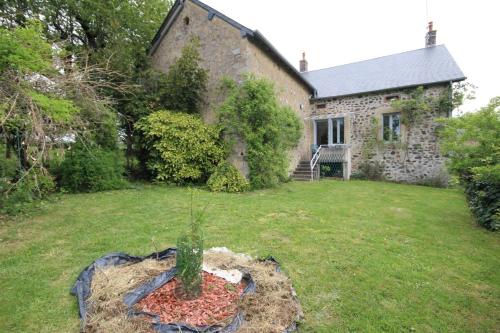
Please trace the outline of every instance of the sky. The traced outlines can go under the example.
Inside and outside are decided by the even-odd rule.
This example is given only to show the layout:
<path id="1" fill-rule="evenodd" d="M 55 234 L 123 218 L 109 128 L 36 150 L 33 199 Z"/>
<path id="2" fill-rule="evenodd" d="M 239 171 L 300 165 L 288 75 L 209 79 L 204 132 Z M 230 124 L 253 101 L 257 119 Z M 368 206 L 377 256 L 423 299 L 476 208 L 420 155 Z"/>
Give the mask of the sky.
<path id="1" fill-rule="evenodd" d="M 500 1 L 496 0 L 304 0 L 201 0 L 206 4 L 253 30 L 259 30 L 280 52 L 292 64 L 298 67 L 302 52 L 306 52 L 310 70 L 325 68 L 421 48 L 425 46 L 425 35 L 428 21 L 433 21 L 437 34 L 437 44 L 445 44 L 448 49 L 470 82 L 476 86 L 476 99 L 465 103 L 461 110 L 466 112 L 475 110 L 487 104 L 492 97 L 500 96 L 500 23 Z"/>

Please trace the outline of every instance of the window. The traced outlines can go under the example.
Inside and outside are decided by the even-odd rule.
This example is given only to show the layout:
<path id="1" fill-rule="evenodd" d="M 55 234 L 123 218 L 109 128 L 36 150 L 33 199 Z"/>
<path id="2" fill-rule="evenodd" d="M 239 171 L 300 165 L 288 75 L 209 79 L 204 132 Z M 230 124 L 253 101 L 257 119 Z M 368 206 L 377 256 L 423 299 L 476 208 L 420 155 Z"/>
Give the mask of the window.
<path id="1" fill-rule="evenodd" d="M 334 144 L 344 144 L 344 118 L 334 118 L 336 119 L 332 119 L 332 131 L 333 129 L 332 142 Z"/>
<path id="2" fill-rule="evenodd" d="M 315 120 L 314 125 L 315 145 L 319 146 L 321 145 L 344 144 L 345 142 L 344 135 L 345 137 L 344 122 L 344 118 L 328 118 L 330 119 L 319 120 Z"/>
<path id="3" fill-rule="evenodd" d="M 389 142 L 400 141 L 401 129 L 400 118 L 400 113 L 393 113 L 391 114 L 383 114 L 383 137 L 384 141 Z"/>
<path id="4" fill-rule="evenodd" d="M 316 145 L 318 146 L 323 145 L 327 145 L 328 143 L 328 131 L 329 133 L 328 126 L 328 120 L 319 120 L 321 121 L 316 121 Z"/>
<path id="5" fill-rule="evenodd" d="M 393 101 L 401 99 L 400 98 L 400 96 L 398 95 L 388 95 L 390 96 L 385 96 L 385 102 L 389 102 L 389 103 Z"/>
<path id="6" fill-rule="evenodd" d="M 326 104 L 317 104 L 316 108 L 319 109 L 325 109 L 326 108 Z"/>

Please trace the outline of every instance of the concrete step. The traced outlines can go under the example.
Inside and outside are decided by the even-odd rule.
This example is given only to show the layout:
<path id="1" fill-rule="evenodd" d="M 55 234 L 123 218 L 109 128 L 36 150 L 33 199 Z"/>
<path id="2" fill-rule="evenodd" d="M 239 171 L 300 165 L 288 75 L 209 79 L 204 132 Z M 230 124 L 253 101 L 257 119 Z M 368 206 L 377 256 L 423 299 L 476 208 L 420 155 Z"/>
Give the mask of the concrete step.
<path id="1" fill-rule="evenodd" d="M 300 161 L 292 175 L 292 179 L 296 181 L 310 181 L 311 179 L 310 161 Z"/>
<path id="2" fill-rule="evenodd" d="M 310 170 L 305 171 L 307 170 L 302 171 L 298 170 L 295 170 L 293 174 L 294 175 L 309 175 L 310 177 L 311 173 Z"/>

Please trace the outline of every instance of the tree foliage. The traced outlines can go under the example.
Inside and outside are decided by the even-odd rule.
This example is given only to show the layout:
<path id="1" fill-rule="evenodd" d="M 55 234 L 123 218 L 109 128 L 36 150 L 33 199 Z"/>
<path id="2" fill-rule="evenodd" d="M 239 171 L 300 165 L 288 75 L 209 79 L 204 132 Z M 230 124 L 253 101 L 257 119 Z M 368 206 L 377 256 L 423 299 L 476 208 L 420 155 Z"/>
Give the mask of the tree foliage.
<path id="1" fill-rule="evenodd" d="M 208 71 L 200 66 L 201 58 L 199 54 L 199 43 L 198 39 L 192 39 L 183 49 L 181 55 L 170 67 L 166 77 L 166 81 L 165 90 L 162 97 L 164 106 L 168 109 L 195 114 L 199 114 L 203 99 L 203 95 L 206 90 L 206 86 L 208 79 Z"/>
<path id="2" fill-rule="evenodd" d="M 299 143 L 302 132 L 302 122 L 290 107 L 280 105 L 277 100 L 272 82 L 249 75 L 240 85 L 226 80 L 225 85 L 228 91 L 228 97 L 219 110 L 219 118 L 229 142 L 237 138 L 244 140 L 247 150 L 247 159 L 250 171 L 249 177 L 252 188 L 262 188 L 271 187 L 288 179 L 288 168 L 289 164 L 288 151 Z"/>
<path id="3" fill-rule="evenodd" d="M 137 152 L 133 147 L 135 143 L 134 132 L 134 123 L 152 111 L 166 107 L 161 105 L 160 90 L 165 81 L 164 75 L 152 69 L 147 52 L 153 37 L 174 1 L 168 0 L 126 0 L 112 1 L 90 0 L 6 0 L 0 4 L 0 25 L 7 27 L 24 27 L 33 19 L 41 20 L 46 39 L 61 44 L 66 53 L 65 59 L 75 63 L 81 67 L 95 66 L 120 74 L 111 78 L 105 76 L 99 79 L 129 86 L 126 93 L 112 89 L 104 89 L 105 95 L 116 102 L 111 106 L 115 114 L 114 121 L 118 119 L 121 124 L 127 146 L 127 153 L 130 161 Z M 96 135 L 109 128 L 109 121 L 96 130 Z"/>
<path id="4" fill-rule="evenodd" d="M 143 148 L 147 152 L 146 165 L 156 180 L 179 184 L 194 182 L 205 182 L 219 163 L 224 159 L 226 155 L 224 147 L 220 139 L 220 127 L 207 125 L 197 116 L 167 111 L 158 111 L 144 118 L 136 125 L 141 134 Z"/>
<path id="5" fill-rule="evenodd" d="M 488 105 L 473 113 L 467 113 L 459 117 L 447 119 L 442 121 L 444 125 L 440 132 L 442 150 L 448 157 L 449 169 L 459 175 L 465 186 L 470 205 L 477 218 L 479 223 L 493 230 L 500 230 L 500 104 L 500 97 L 495 97 Z"/>
<path id="6" fill-rule="evenodd" d="M 481 109 L 477 112 L 467 113 L 459 117 L 443 120 L 444 126 L 440 132 L 440 135 L 442 139 L 441 146 L 443 150 L 449 157 L 449 165 L 451 170 L 459 174 L 464 174 L 469 173 L 473 168 L 490 165 L 500 164 L 500 96 L 491 100 L 489 104 Z"/>
<path id="7" fill-rule="evenodd" d="M 55 147 L 63 146 L 75 138 L 109 147 L 116 147 L 116 118 L 110 108 L 110 100 L 102 94 L 105 89 L 122 89 L 117 85 L 100 79 L 108 75 L 108 71 L 93 67 L 81 68 L 75 64 L 67 65 L 64 61 L 56 62 L 62 58 L 60 50 L 54 49 L 42 34 L 39 24 L 34 23 L 13 29 L 0 28 L 0 61 L 1 65 L 0 76 L 0 131 L 5 147 L 5 159 L 15 158 L 18 163 L 18 171 L 15 176 L 5 179 L 1 198 L 9 200 L 13 196 L 18 196 L 19 191 L 27 190 L 36 192 L 24 194 L 26 198 L 41 197 L 32 193 L 48 193 L 40 189 L 49 182 L 41 181 L 50 179 L 48 168 L 51 150 Z"/>

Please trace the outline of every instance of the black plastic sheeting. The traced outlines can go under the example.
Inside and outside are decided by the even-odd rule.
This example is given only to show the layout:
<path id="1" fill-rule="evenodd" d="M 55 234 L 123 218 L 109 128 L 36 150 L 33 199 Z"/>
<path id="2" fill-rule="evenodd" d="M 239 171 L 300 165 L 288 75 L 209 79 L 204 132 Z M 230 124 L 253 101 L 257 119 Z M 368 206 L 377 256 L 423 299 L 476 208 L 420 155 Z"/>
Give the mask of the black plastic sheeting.
<path id="1" fill-rule="evenodd" d="M 245 319 L 243 315 L 240 311 L 226 327 L 217 326 L 194 327 L 181 323 L 161 323 L 158 316 L 150 313 L 133 311 L 133 306 L 148 295 L 164 285 L 174 278 L 176 273 L 176 268 L 174 268 L 159 275 L 143 285 L 128 293 L 124 297 L 124 303 L 129 307 L 129 316 L 146 316 L 152 318 L 152 325 L 155 330 L 160 333 L 177 333 L 181 332 L 190 333 L 232 333 L 237 331 Z M 137 263 L 147 259 L 165 260 L 174 256 L 176 252 L 176 248 L 169 248 L 165 250 L 141 257 L 133 256 L 123 253 L 111 253 L 99 258 L 81 272 L 71 290 L 71 294 L 77 297 L 79 308 L 79 312 L 80 318 L 84 321 L 87 314 L 87 300 L 90 296 L 91 290 L 92 279 L 96 269 L 102 269 L 109 266 L 116 266 L 124 264 Z M 243 280 L 246 284 L 243 295 L 255 292 L 256 285 L 248 273 L 244 273 Z M 276 265 L 276 272 L 281 272 L 278 262 L 272 257 L 268 257 L 259 261 L 269 261 Z M 282 333 L 292 333 L 297 331 L 297 326 L 295 322 Z"/>

